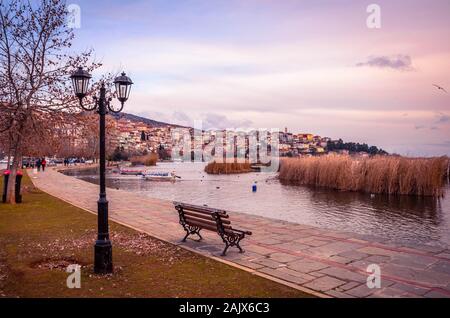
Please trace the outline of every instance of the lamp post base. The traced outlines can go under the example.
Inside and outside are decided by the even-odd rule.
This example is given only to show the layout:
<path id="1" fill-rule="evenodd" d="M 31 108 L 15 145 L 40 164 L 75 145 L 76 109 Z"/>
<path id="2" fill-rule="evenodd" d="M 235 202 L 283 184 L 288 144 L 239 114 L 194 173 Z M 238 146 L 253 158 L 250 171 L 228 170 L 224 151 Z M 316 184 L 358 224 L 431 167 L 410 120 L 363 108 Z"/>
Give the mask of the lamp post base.
<path id="1" fill-rule="evenodd" d="M 97 274 L 109 274 L 113 272 L 112 253 L 112 245 L 109 240 L 101 241 L 97 240 L 94 247 L 95 254 L 94 271 Z"/>

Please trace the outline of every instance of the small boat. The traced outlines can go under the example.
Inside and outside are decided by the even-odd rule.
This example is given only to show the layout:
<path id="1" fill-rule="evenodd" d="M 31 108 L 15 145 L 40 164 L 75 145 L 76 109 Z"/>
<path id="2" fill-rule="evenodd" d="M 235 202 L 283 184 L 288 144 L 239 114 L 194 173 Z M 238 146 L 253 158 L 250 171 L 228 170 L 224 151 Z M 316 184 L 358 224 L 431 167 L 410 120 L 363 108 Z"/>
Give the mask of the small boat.
<path id="1" fill-rule="evenodd" d="M 145 169 L 130 169 L 120 168 L 119 172 L 123 175 L 143 175 L 145 173 Z"/>
<path id="2" fill-rule="evenodd" d="M 170 172 L 147 172 L 142 175 L 142 176 L 145 180 L 154 181 L 174 181 L 178 178 L 180 178 L 179 176 L 175 175 L 175 173 L 174 172 L 168 173 Z"/>

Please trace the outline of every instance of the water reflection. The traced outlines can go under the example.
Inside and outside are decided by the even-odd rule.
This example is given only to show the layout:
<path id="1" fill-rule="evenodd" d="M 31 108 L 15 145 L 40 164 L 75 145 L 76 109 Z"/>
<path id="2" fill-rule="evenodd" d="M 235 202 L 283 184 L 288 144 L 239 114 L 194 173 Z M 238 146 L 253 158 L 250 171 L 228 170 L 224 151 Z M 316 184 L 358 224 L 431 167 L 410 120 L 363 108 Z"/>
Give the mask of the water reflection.
<path id="1" fill-rule="evenodd" d="M 154 171 L 174 171 L 183 178 L 175 182 L 158 182 L 146 181 L 139 177 L 108 174 L 107 187 L 140 192 L 148 196 L 169 200 L 176 200 L 198 204 L 205 204 L 215 207 L 299 223 L 381 237 L 396 242 L 405 243 L 429 243 L 435 245 L 450 246 L 450 205 L 448 197 L 440 200 L 432 198 L 418 198 L 410 196 L 398 196 L 376 195 L 348 192 L 342 192 L 324 189 L 290 185 L 280 183 L 275 174 L 257 173 L 218 176 L 205 174 L 203 170 L 204 164 L 161 164 L 150 169 Z M 98 183 L 96 170 L 78 172 L 73 171 L 67 172 L 89 182 Z M 258 191 L 253 193 L 250 186 L 257 181 Z"/>

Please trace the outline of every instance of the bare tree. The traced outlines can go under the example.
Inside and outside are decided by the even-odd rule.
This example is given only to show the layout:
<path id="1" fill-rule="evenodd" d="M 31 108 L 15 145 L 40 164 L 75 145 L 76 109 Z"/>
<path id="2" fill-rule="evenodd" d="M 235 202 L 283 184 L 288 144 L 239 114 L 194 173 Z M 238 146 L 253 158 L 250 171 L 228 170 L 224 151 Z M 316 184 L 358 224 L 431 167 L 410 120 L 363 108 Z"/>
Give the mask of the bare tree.
<path id="1" fill-rule="evenodd" d="M 11 180 L 15 179 L 16 171 L 21 167 L 22 155 L 37 149 L 42 144 L 42 140 L 53 140 L 55 132 L 65 125 L 75 121 L 79 112 L 78 101 L 73 97 L 69 75 L 77 66 L 82 65 L 90 72 L 99 67 L 99 63 L 92 62 L 91 57 L 92 51 L 87 51 L 80 54 L 72 54 L 70 50 L 74 36 L 73 30 L 66 24 L 68 15 L 65 1 L 59 0 L 42 0 L 37 3 L 33 1 L 19 0 L 12 0 L 6 1 L 0 0 L 0 134 L 6 139 L 13 158 L 11 173 Z M 9 203 L 14 203 L 14 186 L 12 181 L 9 186 L 7 199 Z M 92 89 L 97 88 L 93 84 Z"/>

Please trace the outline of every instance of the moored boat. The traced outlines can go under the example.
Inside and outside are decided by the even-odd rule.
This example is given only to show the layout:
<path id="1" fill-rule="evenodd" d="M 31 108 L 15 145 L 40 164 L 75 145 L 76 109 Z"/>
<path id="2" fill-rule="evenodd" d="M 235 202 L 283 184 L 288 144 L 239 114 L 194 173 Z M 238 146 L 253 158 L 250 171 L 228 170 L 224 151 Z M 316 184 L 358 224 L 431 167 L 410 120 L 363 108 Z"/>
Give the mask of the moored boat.
<path id="1" fill-rule="evenodd" d="M 170 172 L 147 172 L 142 175 L 145 180 L 158 181 L 174 181 L 178 178 L 181 178 L 178 176 L 176 176 L 174 172 L 168 173 Z"/>
<path id="2" fill-rule="evenodd" d="M 119 172 L 123 175 L 143 175 L 145 173 L 145 169 L 140 168 L 138 169 L 124 168 L 120 168 Z"/>

